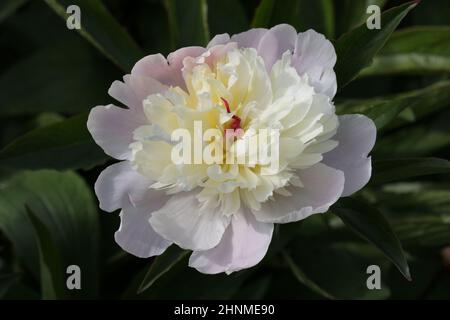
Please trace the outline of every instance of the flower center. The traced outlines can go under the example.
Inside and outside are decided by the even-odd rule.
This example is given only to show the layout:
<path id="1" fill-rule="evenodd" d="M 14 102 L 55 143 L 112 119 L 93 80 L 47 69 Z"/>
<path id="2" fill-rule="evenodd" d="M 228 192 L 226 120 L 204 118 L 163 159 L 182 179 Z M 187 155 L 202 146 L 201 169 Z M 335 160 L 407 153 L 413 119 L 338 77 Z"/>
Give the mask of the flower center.
<path id="1" fill-rule="evenodd" d="M 186 60 L 184 72 L 185 88 L 172 87 L 163 93 L 151 95 L 144 100 L 143 109 L 150 123 L 135 130 L 134 141 L 130 146 L 133 151 L 133 164 L 139 172 L 155 182 L 151 188 L 165 189 L 173 193 L 181 191 L 198 190 L 197 199 L 205 206 L 220 208 L 221 212 L 228 215 L 237 212 L 242 205 L 253 210 L 259 210 L 262 204 L 277 194 L 289 195 L 289 186 L 303 187 L 297 171 L 309 168 L 322 161 L 322 154 L 336 147 L 337 142 L 331 139 L 337 130 L 338 120 L 331 102 L 327 96 L 316 94 L 307 77 L 300 76 L 291 65 L 291 55 L 288 51 L 274 65 L 271 70 L 267 70 L 263 60 L 254 49 L 231 49 L 209 64 L 202 59 Z M 174 144 L 172 133 L 182 128 L 187 137 Z M 173 153 L 184 161 L 174 164 Z M 278 132 L 276 140 L 267 134 L 271 132 Z M 188 148 L 181 148 L 183 141 L 188 141 Z M 196 126 L 200 121 L 201 129 Z"/>

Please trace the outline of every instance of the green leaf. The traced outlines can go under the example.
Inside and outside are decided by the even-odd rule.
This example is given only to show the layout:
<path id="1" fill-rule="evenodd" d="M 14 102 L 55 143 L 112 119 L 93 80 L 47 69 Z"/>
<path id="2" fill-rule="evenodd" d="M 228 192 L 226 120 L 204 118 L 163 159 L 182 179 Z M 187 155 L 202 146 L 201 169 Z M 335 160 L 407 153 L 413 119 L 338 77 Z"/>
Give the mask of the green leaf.
<path id="1" fill-rule="evenodd" d="M 16 63 L 11 65 L 7 70 L 0 75 L 0 116 L 4 117 L 33 115 L 46 111 L 56 112 L 66 115 L 74 114 L 88 110 L 94 106 L 103 103 L 108 97 L 107 93 L 108 87 L 116 76 L 114 70 L 108 62 L 98 58 L 90 47 L 79 42 L 67 40 L 63 44 L 53 45 L 37 51 Z"/>
<path id="2" fill-rule="evenodd" d="M 329 294 L 338 299 L 385 299 L 389 297 L 390 291 L 388 284 L 384 283 L 384 277 L 382 277 L 381 290 L 369 290 L 366 285 L 367 277 L 367 266 L 374 264 L 379 265 L 383 270 L 387 270 L 387 261 L 376 249 L 374 253 L 369 250 L 374 247 L 368 244 L 357 242 L 353 238 L 352 242 L 344 242 L 334 237 L 327 239 L 320 238 L 312 239 L 306 236 L 301 238 L 290 246 L 289 250 L 291 258 L 295 265 L 301 268 L 302 276 L 307 276 L 307 278 Z M 297 292 L 293 297 L 304 299 L 319 299 L 324 297 L 301 283 L 301 284 L 297 286 Z M 296 279 L 294 278 L 288 278 L 288 282 L 284 283 L 281 288 L 283 292 L 289 290 L 290 284 Z M 281 276 L 287 272 L 274 272 L 274 283 L 278 282 Z M 280 296 L 278 293 L 275 297 Z"/>
<path id="3" fill-rule="evenodd" d="M 143 57 L 143 54 L 135 42 L 108 11 L 101 1 L 81 0 L 45 0 L 48 5 L 59 15 L 66 21 L 69 16 L 65 9 L 71 5 L 76 5 L 80 7 L 81 13 L 81 29 L 76 30 L 110 60 L 124 71 L 128 72 L 139 59 Z"/>
<path id="4" fill-rule="evenodd" d="M 33 172 L 27 171 L 19 173 L 9 180 L 2 183 L 0 195 L 0 229 L 13 245 L 15 255 L 37 281 L 40 277 L 39 247 L 36 238 L 36 232 L 27 212 L 26 207 L 45 225 L 50 234 L 54 244 L 61 256 L 62 265 L 65 271 L 69 265 L 78 265 L 82 271 L 81 284 L 82 290 L 66 290 L 65 294 L 69 297 L 78 298 L 92 298 L 97 297 L 98 291 L 99 276 L 98 272 L 99 244 L 98 214 L 92 191 L 78 175 L 72 172 L 63 173 L 47 170 Z"/>
<path id="5" fill-rule="evenodd" d="M 224 274 L 210 275 L 203 274 L 192 268 L 188 267 L 188 260 L 186 255 L 179 263 L 174 264 L 170 270 L 162 274 L 158 281 L 155 281 L 151 287 L 139 294 L 136 294 L 136 288 L 141 283 L 143 275 L 138 273 L 137 279 L 137 283 L 132 283 L 130 288 L 126 291 L 126 298 L 137 299 L 228 299 L 234 296 L 247 278 L 251 274 L 251 270 L 242 271 L 228 275 Z"/>
<path id="6" fill-rule="evenodd" d="M 373 195 L 378 206 L 382 206 L 383 210 L 387 215 L 397 235 L 405 246 L 412 248 L 425 247 L 445 247 L 450 241 L 450 186 L 448 183 L 412 182 L 403 182 L 399 183 L 394 183 L 383 186 L 382 190 Z"/>
<path id="7" fill-rule="evenodd" d="M 168 21 L 170 34 L 171 44 L 172 50 L 175 50 L 177 48 L 179 39 L 179 30 L 176 11 L 176 0 L 164 0 L 164 4 L 167 14 Z"/>
<path id="8" fill-rule="evenodd" d="M 319 295 L 328 299 L 335 299 L 332 295 L 323 289 L 312 280 L 308 278 L 308 277 L 300 268 L 286 251 L 283 251 L 282 254 L 285 261 L 295 277 L 298 281 Z"/>
<path id="9" fill-rule="evenodd" d="M 301 0 L 286 0 L 282 1 L 274 1 L 273 5 L 270 1 L 265 2 L 263 1 L 257 9 L 255 18 L 257 23 L 264 27 L 270 27 L 278 24 L 285 23 L 292 25 L 298 32 L 301 32 L 311 28 L 321 33 L 325 34 L 328 38 L 332 38 L 334 34 L 334 17 L 333 2 L 330 0 L 319 0 L 315 1 Z"/>
<path id="10" fill-rule="evenodd" d="M 450 73 L 450 27 L 444 26 L 428 26 L 426 27 L 413 27 L 399 31 L 394 33 L 385 46 L 375 58 L 372 65 L 361 72 L 361 76 L 385 75 L 402 74 L 446 73 Z"/>
<path id="11" fill-rule="evenodd" d="M 384 253 L 396 266 L 406 279 L 411 280 L 410 272 L 403 250 L 399 241 L 388 222 L 376 208 L 360 200 L 349 198 L 343 198 L 331 208 L 332 212 L 336 213 L 349 228 L 366 240 L 374 245 Z"/>
<path id="12" fill-rule="evenodd" d="M 385 44 L 389 37 L 409 11 L 418 4 L 415 2 L 409 2 L 386 11 L 381 16 L 381 28 L 377 29 L 369 30 L 365 24 L 364 24 L 340 37 L 335 43 L 335 47 L 337 55 L 337 62 L 335 68 L 338 84 L 338 89 L 340 90 L 357 76 L 361 69 L 369 65 L 376 54 Z"/>
<path id="13" fill-rule="evenodd" d="M 33 130 L 18 138 L 0 151 L 0 168 L 13 169 L 34 169 L 51 168 L 60 170 L 69 169 L 77 169 L 82 168 L 87 169 L 106 161 L 107 157 L 99 147 L 95 144 L 86 127 L 87 115 L 83 114 L 51 125 Z"/>
<path id="14" fill-rule="evenodd" d="M 337 112 L 341 114 L 362 113 L 374 120 L 378 130 L 384 127 L 397 117 L 399 113 L 407 108 L 413 112 L 415 121 L 442 108 L 447 106 L 450 102 L 450 81 L 443 81 L 421 89 L 399 94 L 394 96 L 375 98 L 358 101 L 349 101 L 342 103 L 337 106 Z M 402 121 L 398 121 L 397 124 L 404 123 Z"/>
<path id="15" fill-rule="evenodd" d="M 406 97 L 397 97 L 390 100 L 376 99 L 378 98 L 361 101 L 348 101 L 337 106 L 337 114 L 364 114 L 373 120 L 378 130 L 382 129 L 392 121 L 405 109 L 411 106 L 416 101 L 414 98 Z"/>
<path id="16" fill-rule="evenodd" d="M 160 277 L 171 269 L 175 265 L 181 261 L 188 253 L 188 251 L 180 249 L 178 246 L 172 245 L 162 254 L 155 259 L 152 264 L 150 268 L 142 281 L 138 290 L 138 294 L 139 294 L 151 287 L 155 281 L 157 281 Z"/>
<path id="17" fill-rule="evenodd" d="M 15 13 L 16 9 L 17 10 L 29 0 L 3 0 L 1 4 L 0 5 L 0 24 L 4 20 L 10 16 Z"/>
<path id="18" fill-rule="evenodd" d="M 42 295 L 42 299 L 46 300 L 65 299 L 65 291 L 63 273 L 63 268 L 60 256 L 49 231 L 45 225 L 30 211 L 28 211 L 29 218 L 34 228 L 35 233 L 39 250 L 40 264 L 40 280 Z"/>
<path id="19" fill-rule="evenodd" d="M 429 155 L 443 148 L 450 146 L 450 127 L 448 124 L 450 121 L 450 110 L 435 115 L 430 121 L 401 129 L 389 134 L 378 141 L 373 152 L 376 158 L 395 157 L 417 157 Z"/>
<path id="20" fill-rule="evenodd" d="M 196 45 L 204 46 L 208 43 L 209 39 L 208 12 L 208 5 L 206 0 L 182 1 L 184 0 L 164 0 L 165 7 L 167 12 L 172 41 L 175 47 L 195 46 Z"/>
<path id="21" fill-rule="evenodd" d="M 377 160 L 373 162 L 373 173 L 371 179 L 371 184 L 379 184 L 394 181 L 399 181 L 414 177 L 436 174 L 446 174 L 450 173 L 450 161 L 444 159 L 434 158 L 399 158 L 401 159 L 383 160 Z"/>
<path id="22" fill-rule="evenodd" d="M 255 12 L 251 25 L 254 28 L 264 27 L 268 27 L 269 25 L 270 20 L 272 16 L 273 9 L 275 4 L 275 0 L 262 0 L 258 6 Z"/>
<path id="23" fill-rule="evenodd" d="M 339 35 L 359 26 L 364 23 L 369 16 L 367 13 L 367 7 L 370 5 L 378 5 L 381 9 L 387 1 L 385 0 L 360 0 L 356 1 L 352 0 L 340 0 L 336 8 L 336 28 Z"/>

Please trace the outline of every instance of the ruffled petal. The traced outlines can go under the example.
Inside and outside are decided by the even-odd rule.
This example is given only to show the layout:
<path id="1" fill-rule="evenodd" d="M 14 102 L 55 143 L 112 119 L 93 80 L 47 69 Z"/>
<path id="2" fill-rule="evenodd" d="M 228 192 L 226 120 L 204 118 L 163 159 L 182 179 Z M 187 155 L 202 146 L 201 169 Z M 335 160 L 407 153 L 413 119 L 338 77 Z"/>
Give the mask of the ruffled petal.
<path id="1" fill-rule="evenodd" d="M 332 43 L 321 34 L 311 30 L 298 34 L 296 41 L 292 63 L 300 75 L 307 74 L 311 85 L 315 88 L 316 92 L 325 94 L 331 98 L 333 98 L 336 92 L 337 88 L 336 76 L 333 69 L 336 62 L 336 54 Z"/>
<path id="2" fill-rule="evenodd" d="M 213 39 L 211 39 L 207 46 L 207 50 L 208 49 L 217 45 L 221 45 L 226 44 L 229 42 L 230 42 L 230 38 L 229 34 L 225 33 L 223 34 L 219 34 L 213 37 Z"/>
<path id="3" fill-rule="evenodd" d="M 289 51 L 294 51 L 295 45 L 297 38 L 297 33 L 295 29 L 291 26 L 286 24 L 281 24 L 272 28 L 265 33 L 261 39 L 258 45 L 257 50 L 259 55 L 264 59 L 267 70 L 271 70 L 273 65 L 276 61 L 280 60 L 284 52 Z"/>
<path id="4" fill-rule="evenodd" d="M 154 229 L 165 238 L 175 243 L 184 249 L 195 250 L 207 250 L 217 245 L 230 221 L 230 217 L 226 217 L 216 208 L 200 208 L 200 204 L 196 197 L 194 191 L 190 192 L 180 192 L 172 196 L 166 205 L 152 215 L 150 222 Z"/>
<path id="5" fill-rule="evenodd" d="M 304 219 L 313 214 L 326 212 L 330 206 L 338 200 L 342 193 L 344 186 L 344 176 L 343 172 L 332 168 L 320 163 L 309 168 L 298 171 L 297 174 L 304 187 L 296 187 L 292 186 L 285 188 L 291 195 L 283 195 L 279 194 L 275 195 L 273 199 L 269 200 L 262 205 L 260 210 L 254 212 L 256 219 L 263 222 L 282 223 L 287 223 Z"/>
<path id="6" fill-rule="evenodd" d="M 257 49 L 259 45 L 261 38 L 267 33 L 268 29 L 262 28 L 255 28 L 232 36 L 231 39 L 232 42 L 236 42 L 239 48 L 253 48 Z"/>
<path id="7" fill-rule="evenodd" d="M 91 109 L 87 123 L 87 127 L 96 143 L 103 149 L 105 153 L 119 160 L 124 160 L 129 158 L 131 154 L 129 146 L 133 139 L 133 131 L 137 128 L 145 123 L 145 119 L 132 110 L 120 108 L 112 105 L 108 105 L 106 106 L 98 106 Z"/>
<path id="8" fill-rule="evenodd" d="M 148 220 L 155 207 L 155 202 L 151 205 L 135 207 L 130 206 L 123 209 L 120 215 L 121 221 L 120 227 L 115 234 L 115 240 L 122 249 L 140 258 L 147 258 L 152 256 L 159 255 L 165 251 L 171 244 L 171 242 L 166 240 L 154 231 Z"/>
<path id="9" fill-rule="evenodd" d="M 132 168 L 128 161 L 123 161 L 112 165 L 103 170 L 99 176 L 95 184 L 95 192 L 99 200 L 101 209 L 108 212 L 112 212 L 120 208 L 137 204 L 143 201 L 145 196 L 149 191 L 149 187 L 153 182 L 142 175 Z"/>
<path id="10" fill-rule="evenodd" d="M 219 244 L 215 247 L 206 251 L 194 251 L 189 260 L 189 266 L 195 268 L 202 273 L 213 274 L 224 272 L 228 274 L 244 269 L 252 267 L 261 261 L 265 255 L 271 241 L 273 230 L 273 223 L 268 223 L 260 222 L 256 220 L 251 212 L 242 209 L 232 216 L 231 222 L 224 234 Z"/>
<path id="11" fill-rule="evenodd" d="M 374 122 L 369 118 L 363 115 L 356 114 L 354 115 L 345 115 L 339 117 L 339 126 L 336 134 L 332 139 L 338 141 L 338 147 L 323 155 L 323 162 L 329 166 L 335 168 L 344 172 L 345 178 L 345 184 L 342 196 L 348 196 L 359 190 L 367 184 L 371 176 L 371 158 L 367 156 L 375 144 L 377 131 Z"/>
<path id="12" fill-rule="evenodd" d="M 136 63 L 131 72 L 132 75 L 138 75 L 155 79 L 164 84 L 170 86 L 179 86 L 183 88 L 185 87 L 181 70 L 183 66 L 183 61 L 185 57 L 195 57 L 199 56 L 207 50 L 201 47 L 185 47 L 171 53 L 166 59 L 163 55 L 159 54 L 150 55 L 143 58 Z"/>
<path id="13" fill-rule="evenodd" d="M 133 75 L 128 75 L 124 77 L 124 82 L 118 81 L 114 81 L 108 91 L 108 94 L 115 99 L 131 109 L 138 111 L 142 111 L 143 100 L 152 94 L 164 92 L 168 88 L 158 81 L 152 78 L 143 76 Z"/>

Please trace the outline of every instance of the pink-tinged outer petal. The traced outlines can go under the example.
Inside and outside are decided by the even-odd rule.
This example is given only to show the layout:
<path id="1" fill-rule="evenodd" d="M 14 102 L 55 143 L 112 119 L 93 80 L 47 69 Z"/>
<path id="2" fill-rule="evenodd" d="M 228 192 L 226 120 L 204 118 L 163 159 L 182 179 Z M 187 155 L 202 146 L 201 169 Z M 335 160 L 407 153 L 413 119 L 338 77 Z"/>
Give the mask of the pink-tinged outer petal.
<path id="1" fill-rule="evenodd" d="M 207 52 L 206 52 L 200 56 L 196 57 L 186 57 L 183 61 L 183 73 L 191 72 L 194 67 L 200 64 L 205 63 L 209 65 L 213 69 L 217 61 L 222 57 L 227 54 L 228 51 L 232 50 L 237 48 L 237 44 L 233 42 L 230 42 L 226 44 L 219 44 L 209 48 Z"/>
<path id="2" fill-rule="evenodd" d="M 207 50 L 202 47 L 185 47 L 173 52 L 165 59 L 163 55 L 159 54 L 150 55 L 143 58 L 136 63 L 131 72 L 132 75 L 136 75 L 153 78 L 165 85 L 172 86 L 178 86 L 184 88 L 185 86 L 181 70 L 183 66 L 183 61 L 185 57 L 195 57 L 199 56 Z"/>
<path id="3" fill-rule="evenodd" d="M 227 228 L 219 244 L 215 247 L 206 251 L 194 251 L 189 260 L 189 266 L 194 268 L 203 273 L 210 274 L 214 274 L 224 272 L 228 274 L 247 268 L 249 268 L 259 263 L 265 255 L 271 241 L 273 230 L 273 224 L 260 222 L 255 219 L 252 212 L 242 210 L 232 216 L 231 223 Z"/>
<path id="4" fill-rule="evenodd" d="M 87 123 L 87 127 L 93 138 L 98 145 L 101 146 L 105 153 L 119 160 L 124 160 L 129 158 L 131 154 L 129 146 L 133 138 L 133 131 L 138 127 L 145 124 L 145 118 L 141 117 L 136 113 L 131 110 L 121 108 L 111 105 L 105 106 L 98 106 L 91 109 Z"/>
<path id="5" fill-rule="evenodd" d="M 122 249 L 140 258 L 147 258 L 152 256 L 159 255 L 165 251 L 171 244 L 171 242 L 165 239 L 155 232 L 148 221 L 153 210 L 162 202 L 160 201 L 149 206 L 141 206 L 135 207 L 131 206 L 123 208 L 120 215 L 121 221 L 120 227 L 115 234 L 115 241 Z"/>
<path id="6" fill-rule="evenodd" d="M 326 212 L 330 206 L 336 202 L 340 197 L 344 188 L 344 184 L 345 180 L 343 172 L 327 166 L 320 162 L 312 167 L 297 172 L 303 187 L 290 187 L 286 188 L 292 195 L 286 196 L 276 194 L 273 199 L 263 203 L 261 209 L 254 212 L 256 219 L 263 222 L 282 223 L 288 223 L 304 219 L 313 214 Z"/>
<path id="7" fill-rule="evenodd" d="M 149 191 L 149 187 L 153 182 L 139 173 L 131 167 L 130 161 L 123 161 L 112 165 L 103 170 L 96 181 L 94 188 L 102 210 L 109 212 L 128 206 L 133 206 L 142 202 Z"/>
<path id="8" fill-rule="evenodd" d="M 194 191 L 189 192 L 182 192 L 172 195 L 169 201 L 159 210 L 153 213 L 150 222 L 153 228 L 161 235 L 165 238 L 177 244 L 182 248 L 192 250 L 207 250 L 216 246 L 219 242 L 225 230 L 229 223 L 230 218 L 223 215 L 217 208 L 205 209 L 200 209 L 200 204 L 195 195 Z"/>
<path id="9" fill-rule="evenodd" d="M 114 81 L 108 91 L 108 94 L 112 97 L 135 111 L 142 112 L 142 103 L 145 98 L 152 94 L 164 92 L 168 88 L 158 81 L 152 78 L 143 76 L 133 75 L 126 75 L 124 78 L 124 82 L 118 81 Z"/>
<path id="10" fill-rule="evenodd" d="M 264 59 L 267 70 L 271 70 L 274 63 L 281 58 L 284 52 L 289 51 L 294 51 L 295 46 L 297 38 L 297 33 L 295 29 L 291 26 L 286 24 L 281 24 L 272 28 L 266 32 L 260 40 L 257 49 L 259 55 Z"/>
<path id="11" fill-rule="evenodd" d="M 315 88 L 316 92 L 325 94 L 331 98 L 333 98 L 337 89 L 336 76 L 333 69 L 336 62 L 336 55 L 335 50 L 331 42 L 322 35 L 311 29 L 303 33 L 299 33 L 296 40 L 292 64 L 300 75 L 307 74 L 312 86 Z"/>
<path id="12" fill-rule="evenodd" d="M 257 49 L 259 45 L 261 38 L 267 33 L 268 29 L 262 28 L 256 28 L 237 34 L 236 34 L 231 37 L 231 41 L 237 43 L 238 47 L 243 48 L 253 48 Z"/>
<path id="13" fill-rule="evenodd" d="M 367 184 L 371 176 L 371 159 L 368 155 L 375 144 L 377 131 L 374 122 L 369 118 L 363 115 L 356 114 L 352 115 L 344 115 L 339 117 L 339 126 L 336 134 L 332 139 L 337 140 L 339 144 L 335 149 L 323 155 L 323 163 L 331 167 L 335 168 L 344 172 L 345 178 L 345 186 L 342 196 L 348 196 L 359 190 Z"/>
<path id="14" fill-rule="evenodd" d="M 230 38 L 229 34 L 225 33 L 223 34 L 219 34 L 213 37 L 215 38 L 211 39 L 207 46 L 207 49 L 217 45 L 222 45 L 227 43 L 230 42 Z"/>

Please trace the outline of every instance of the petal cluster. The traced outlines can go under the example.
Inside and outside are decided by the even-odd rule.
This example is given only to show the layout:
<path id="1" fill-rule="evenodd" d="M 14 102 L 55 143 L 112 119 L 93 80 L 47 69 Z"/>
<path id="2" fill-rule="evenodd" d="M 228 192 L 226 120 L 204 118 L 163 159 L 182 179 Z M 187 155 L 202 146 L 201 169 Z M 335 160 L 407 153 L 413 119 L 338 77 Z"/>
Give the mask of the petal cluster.
<path id="1" fill-rule="evenodd" d="M 269 29 L 254 29 L 232 36 L 225 34 L 214 37 L 206 48 L 188 47 L 175 51 L 166 58 L 159 54 L 147 56 L 136 63 L 130 74 L 112 84 L 109 94 L 127 108 L 110 105 L 93 107 L 88 120 L 88 128 L 94 139 L 107 154 L 122 161 L 105 169 L 98 178 L 95 188 L 102 209 L 110 212 L 120 209 L 121 225 L 115 236 L 117 243 L 125 250 L 139 257 L 148 257 L 160 254 L 173 243 L 192 252 L 189 265 L 204 273 L 229 273 L 254 266 L 263 258 L 270 244 L 275 223 L 286 223 L 303 219 L 312 214 L 324 212 L 342 196 L 347 196 L 361 189 L 371 177 L 371 161 L 368 155 L 375 143 L 376 131 L 373 121 L 362 115 L 337 116 L 332 101 L 337 89 L 334 68 L 337 56 L 331 43 L 312 29 L 298 34 L 290 25 L 279 25 Z M 219 158 L 238 157 L 240 153 L 251 153 L 251 144 L 246 143 L 245 134 L 272 130 L 278 132 L 277 167 L 260 158 L 251 163 L 204 162 L 173 163 L 174 142 L 171 134 L 181 128 L 196 137 L 196 123 L 202 123 L 202 129 L 217 129 L 219 133 L 215 139 L 201 142 L 208 148 L 221 151 Z M 231 138 L 231 144 L 224 147 L 216 145 L 228 139 L 227 131 L 241 128 L 244 135 Z"/>

